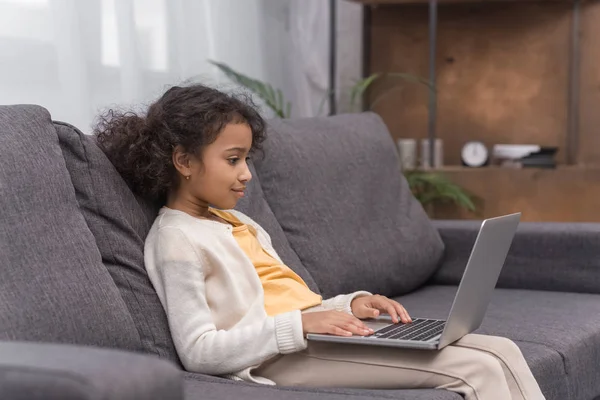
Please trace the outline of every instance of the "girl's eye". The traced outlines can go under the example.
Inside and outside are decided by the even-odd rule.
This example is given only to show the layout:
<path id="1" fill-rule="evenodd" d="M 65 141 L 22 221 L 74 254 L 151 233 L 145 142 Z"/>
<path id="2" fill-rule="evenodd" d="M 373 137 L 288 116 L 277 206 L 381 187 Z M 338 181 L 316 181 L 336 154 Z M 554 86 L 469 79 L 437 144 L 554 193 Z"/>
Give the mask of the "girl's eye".
<path id="1" fill-rule="evenodd" d="M 231 165 L 235 165 L 239 160 L 239 158 L 235 157 L 237 158 L 231 158 L 227 160 L 229 161 Z M 249 161 L 250 159 L 250 157 L 249 156 L 244 160 Z"/>

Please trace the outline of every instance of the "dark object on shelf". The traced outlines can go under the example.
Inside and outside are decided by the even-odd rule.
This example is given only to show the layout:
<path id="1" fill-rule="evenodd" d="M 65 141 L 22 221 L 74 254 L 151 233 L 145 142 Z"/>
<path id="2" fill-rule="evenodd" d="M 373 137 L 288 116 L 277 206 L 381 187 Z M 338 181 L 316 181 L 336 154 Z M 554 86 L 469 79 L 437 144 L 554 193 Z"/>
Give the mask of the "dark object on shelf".
<path id="1" fill-rule="evenodd" d="M 557 147 L 542 147 L 539 152 L 532 153 L 520 159 L 519 161 L 522 165 L 523 168 L 556 168 L 556 161 L 553 159 L 558 149 Z"/>

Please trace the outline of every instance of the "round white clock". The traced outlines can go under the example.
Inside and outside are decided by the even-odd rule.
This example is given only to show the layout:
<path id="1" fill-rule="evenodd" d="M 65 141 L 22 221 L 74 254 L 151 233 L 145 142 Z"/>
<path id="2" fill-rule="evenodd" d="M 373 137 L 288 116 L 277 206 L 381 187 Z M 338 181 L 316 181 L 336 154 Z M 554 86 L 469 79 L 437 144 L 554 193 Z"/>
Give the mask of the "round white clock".
<path id="1" fill-rule="evenodd" d="M 482 142 L 478 141 L 468 141 L 463 147 L 461 153 L 461 158 L 464 165 L 471 167 L 479 167 L 483 166 L 487 164 L 489 159 L 489 152 L 486 146 Z"/>

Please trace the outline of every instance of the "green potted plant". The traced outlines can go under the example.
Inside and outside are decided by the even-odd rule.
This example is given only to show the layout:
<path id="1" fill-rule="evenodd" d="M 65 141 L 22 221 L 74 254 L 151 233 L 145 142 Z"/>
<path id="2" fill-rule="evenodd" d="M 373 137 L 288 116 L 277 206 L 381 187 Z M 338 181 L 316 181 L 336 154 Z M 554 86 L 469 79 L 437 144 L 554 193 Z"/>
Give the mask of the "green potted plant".
<path id="1" fill-rule="evenodd" d="M 474 200 L 474 196 L 468 193 L 458 185 L 451 181 L 442 173 L 419 170 L 411 170 L 403 172 L 406 178 L 412 193 L 430 215 L 434 215 L 434 209 L 436 204 L 452 203 L 461 208 L 474 213 L 477 211 Z"/>
<path id="2" fill-rule="evenodd" d="M 403 171 L 411 191 L 415 197 L 431 215 L 436 204 L 450 203 L 471 212 L 476 212 L 474 197 L 458 185 L 452 182 L 439 171 L 422 170 L 420 169 Z M 209 61 L 234 82 L 244 87 L 260 98 L 274 113 L 279 118 L 289 118 L 291 114 L 291 103 L 284 99 L 282 91 L 273 87 L 269 84 L 249 77 L 234 70 L 226 64 L 214 61 Z M 429 82 L 421 78 L 406 73 L 389 73 L 385 74 L 375 73 L 365 78 L 357 81 L 350 89 L 350 102 L 351 108 L 357 111 L 357 104 L 361 101 L 365 93 L 374 82 L 384 79 L 398 79 L 427 85 L 431 90 L 435 90 Z M 382 93 L 371 102 L 370 108 L 372 108 L 386 95 L 397 88 L 392 87 Z"/>

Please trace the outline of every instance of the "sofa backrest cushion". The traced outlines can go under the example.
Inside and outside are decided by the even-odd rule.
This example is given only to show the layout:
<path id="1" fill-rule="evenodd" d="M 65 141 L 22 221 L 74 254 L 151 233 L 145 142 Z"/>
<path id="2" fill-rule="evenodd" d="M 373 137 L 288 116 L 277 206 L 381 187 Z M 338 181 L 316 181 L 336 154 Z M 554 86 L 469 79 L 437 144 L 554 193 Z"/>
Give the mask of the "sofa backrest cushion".
<path id="1" fill-rule="evenodd" d="M 39 106 L 20 105 L 16 106 L 0 106 L 0 216 L 0 340 L 12 340 L 57 342 L 118 348 L 141 352 L 142 345 L 133 320 L 115 284 L 104 266 L 93 236 L 79 210 L 74 191 L 58 142 L 57 134 L 48 112 Z"/>
<path id="2" fill-rule="evenodd" d="M 310 273 L 301 262 L 297 255 L 291 247 L 284 232 L 272 211 L 264 196 L 258 175 L 253 164 L 249 163 L 250 169 L 253 177 L 247 186 L 246 195 L 236 205 L 235 209 L 244 213 L 254 220 L 266 230 L 271 238 L 273 246 L 284 263 L 302 278 L 313 292 L 320 293 L 318 286 Z"/>
<path id="3" fill-rule="evenodd" d="M 76 197 L 87 223 L 95 237 L 104 263 L 118 287 L 132 315 L 140 333 L 145 350 L 172 361 L 179 362 L 171 337 L 164 309 L 146 273 L 143 254 L 145 238 L 157 214 L 159 206 L 139 196 L 135 195 L 96 143 L 94 136 L 85 134 L 68 124 L 56 122 L 60 143 L 69 173 L 76 191 Z M 289 244 L 282 230 L 265 200 L 256 173 L 251 165 L 254 178 L 248 185 L 246 195 L 238 204 L 236 208 L 250 216 L 267 229 L 270 234 L 275 248 L 284 261 L 302 277 L 313 290 L 318 291 L 314 280 L 303 266 Z"/>
<path id="4" fill-rule="evenodd" d="M 400 169 L 398 157 L 392 138 L 380 117 L 373 113 L 361 113 L 307 119 L 271 120 L 264 147 L 266 156 L 255 163 L 265 197 L 294 250 L 316 281 L 325 297 L 362 289 L 389 296 L 401 295 L 419 287 L 434 273 L 443 254 L 443 242 L 420 204 L 413 196 Z"/>
<path id="5" fill-rule="evenodd" d="M 140 336 L 145 351 L 175 362 L 179 362 L 171 337 L 165 312 L 145 270 L 143 251 L 145 238 L 158 211 L 158 207 L 143 199 L 136 197 L 108 159 L 95 142 L 94 136 L 86 135 L 72 126 L 61 122 L 55 122 L 61 147 L 81 211 L 96 241 L 103 263 L 115 282 L 132 316 Z"/>

